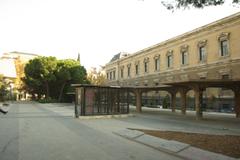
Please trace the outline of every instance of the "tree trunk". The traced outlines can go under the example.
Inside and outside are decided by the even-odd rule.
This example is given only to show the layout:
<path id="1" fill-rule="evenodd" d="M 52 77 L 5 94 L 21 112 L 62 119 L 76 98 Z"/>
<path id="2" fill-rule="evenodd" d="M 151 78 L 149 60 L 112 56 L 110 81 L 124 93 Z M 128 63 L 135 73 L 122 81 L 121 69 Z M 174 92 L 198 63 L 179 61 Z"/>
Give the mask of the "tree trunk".
<path id="1" fill-rule="evenodd" d="M 64 88 L 66 84 L 66 83 L 65 81 L 61 87 L 58 99 L 58 102 L 61 102 Z"/>
<path id="2" fill-rule="evenodd" d="M 50 98 L 49 97 L 49 85 L 47 81 L 45 82 L 46 84 L 46 99 Z"/>

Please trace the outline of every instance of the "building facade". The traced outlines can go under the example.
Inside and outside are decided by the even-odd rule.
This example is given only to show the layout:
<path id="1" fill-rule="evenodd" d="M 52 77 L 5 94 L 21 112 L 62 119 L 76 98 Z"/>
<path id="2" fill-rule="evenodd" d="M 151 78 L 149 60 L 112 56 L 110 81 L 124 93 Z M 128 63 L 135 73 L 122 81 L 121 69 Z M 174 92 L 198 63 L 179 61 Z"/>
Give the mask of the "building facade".
<path id="1" fill-rule="evenodd" d="M 132 54 L 113 59 L 105 65 L 105 70 L 107 77 L 107 84 L 111 85 L 126 86 L 134 87 L 139 86 L 157 87 L 163 84 L 172 84 L 181 82 L 201 80 L 211 81 L 212 80 L 240 80 L 240 73 L 238 69 L 240 66 L 240 12 L 217 21 L 193 30 L 150 47 L 144 49 Z M 227 95 L 234 96 L 234 92 L 224 89 L 224 86 L 210 91 L 216 96 L 220 96 L 223 92 L 227 92 Z"/>
<path id="2" fill-rule="evenodd" d="M 194 30 L 155 45 L 137 52 L 112 61 L 105 66 L 108 81 L 107 83 L 112 85 L 129 86 L 153 86 L 170 82 L 184 81 L 194 79 L 240 79 L 240 73 L 238 69 L 240 66 L 240 13 L 235 14 Z"/>
<path id="3" fill-rule="evenodd" d="M 11 91 L 14 92 L 14 95 L 15 99 L 19 100 L 23 99 L 21 100 L 27 99 L 28 94 L 26 92 L 22 91 L 21 90 L 22 86 L 22 82 L 21 78 L 24 77 L 24 68 L 26 63 L 30 60 L 35 58 L 39 56 L 40 55 L 29 53 L 27 53 L 14 51 L 14 52 L 3 53 L 3 54 L 0 58 L 0 74 L 2 74 L 6 82 L 6 84 L 11 84 L 11 86 L 9 90 L 13 90 Z M 13 98 L 13 93 L 11 93 L 12 95 Z"/>

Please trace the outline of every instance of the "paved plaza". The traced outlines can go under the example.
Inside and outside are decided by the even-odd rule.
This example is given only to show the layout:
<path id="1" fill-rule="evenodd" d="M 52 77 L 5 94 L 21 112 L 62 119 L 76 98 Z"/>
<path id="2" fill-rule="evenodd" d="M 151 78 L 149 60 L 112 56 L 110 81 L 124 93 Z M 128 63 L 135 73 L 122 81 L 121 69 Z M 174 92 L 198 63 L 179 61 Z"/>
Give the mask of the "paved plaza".
<path id="1" fill-rule="evenodd" d="M 30 102 L 21 103 L 12 103 L 9 107 L 9 113 L 6 115 L 0 114 L 0 160 L 52 160 L 82 159 L 91 160 L 95 159 L 104 160 L 112 159 L 141 160 L 158 160 L 162 159 L 166 160 L 185 159 L 180 156 L 163 151 L 154 148 L 118 135 L 115 133 L 120 133 L 128 128 L 148 129 L 178 131 L 183 131 L 200 133 L 217 134 L 225 134 L 240 135 L 240 120 L 229 114 L 204 113 L 204 120 L 196 120 L 193 112 L 188 112 L 186 117 L 177 112 L 173 114 L 167 110 L 153 109 L 147 109 L 143 108 L 143 113 L 139 114 L 132 112 L 135 116 L 121 118 L 83 119 L 75 119 L 73 114 L 74 108 L 74 104 L 42 104 Z M 143 137 L 137 141 L 143 142 L 147 139 Z"/>

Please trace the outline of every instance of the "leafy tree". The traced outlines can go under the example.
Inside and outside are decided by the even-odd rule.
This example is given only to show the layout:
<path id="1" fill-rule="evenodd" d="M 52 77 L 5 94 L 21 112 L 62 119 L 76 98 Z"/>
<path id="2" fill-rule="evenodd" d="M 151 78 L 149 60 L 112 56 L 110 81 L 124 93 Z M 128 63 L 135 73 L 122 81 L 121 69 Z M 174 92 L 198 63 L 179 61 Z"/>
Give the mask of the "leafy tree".
<path id="1" fill-rule="evenodd" d="M 25 63 L 20 60 L 20 58 L 18 58 L 14 61 L 15 63 L 16 72 L 17 76 L 15 82 L 15 88 L 20 91 L 23 89 L 24 85 L 22 79 L 25 75 L 24 76 L 24 71 Z"/>
<path id="2" fill-rule="evenodd" d="M 214 6 L 221 5 L 226 2 L 224 1 L 226 0 L 176 0 L 173 2 L 169 2 L 165 0 L 163 0 L 161 3 L 168 9 L 173 10 L 171 9 L 178 8 L 188 8 L 186 7 L 202 8 L 208 6 Z M 240 3 L 240 0 L 232 0 L 232 4 L 236 4 Z"/>
<path id="3" fill-rule="evenodd" d="M 0 101 L 4 101 L 4 97 L 6 94 L 6 86 L 4 82 L 4 79 L 2 74 L 0 74 Z"/>
<path id="4" fill-rule="evenodd" d="M 24 68 L 25 76 L 23 79 L 25 86 L 24 84 L 24 89 L 33 95 L 37 94 L 39 99 L 44 95 L 45 95 L 47 100 L 49 100 L 54 99 L 59 101 L 59 102 L 66 98 L 66 93 L 72 91 L 71 88 L 71 84 L 74 83 L 89 83 L 87 79 L 86 78 L 86 71 L 84 67 L 80 65 L 78 61 L 69 59 L 65 60 L 58 60 L 54 57 L 38 57 L 34 59 L 29 61 Z"/>
<path id="5" fill-rule="evenodd" d="M 90 82 L 91 84 L 98 85 L 104 85 L 106 80 L 106 76 L 100 71 L 97 71 L 96 68 L 94 68 L 90 71 L 89 72 L 87 78 Z"/>
<path id="6" fill-rule="evenodd" d="M 30 60 L 26 65 L 24 69 L 25 76 L 23 79 L 23 80 L 25 84 L 25 89 L 29 92 L 33 94 L 38 94 L 39 98 L 45 93 L 47 99 L 49 96 L 49 83 L 56 80 L 56 78 L 54 74 L 55 69 L 56 71 L 57 61 L 55 57 L 37 57 L 37 58 Z"/>
<path id="7" fill-rule="evenodd" d="M 41 81 L 44 83 L 46 91 L 45 94 L 46 92 L 46 97 L 48 100 L 49 96 L 49 84 L 51 81 L 55 81 L 56 79 L 55 75 L 54 74 L 55 71 L 57 66 L 57 59 L 54 57 L 42 57 L 40 58 L 41 64 L 41 74 L 40 72 Z"/>
<path id="8" fill-rule="evenodd" d="M 57 90 L 59 91 L 58 100 L 59 102 L 62 101 L 63 94 L 65 94 L 70 88 L 71 83 L 88 83 L 86 79 L 86 71 L 84 67 L 80 65 L 78 61 L 70 59 L 65 59 L 67 60 L 59 60 L 57 64 L 57 68 L 55 74 L 57 79 L 55 84 L 60 84 L 57 86 L 59 86 Z"/>

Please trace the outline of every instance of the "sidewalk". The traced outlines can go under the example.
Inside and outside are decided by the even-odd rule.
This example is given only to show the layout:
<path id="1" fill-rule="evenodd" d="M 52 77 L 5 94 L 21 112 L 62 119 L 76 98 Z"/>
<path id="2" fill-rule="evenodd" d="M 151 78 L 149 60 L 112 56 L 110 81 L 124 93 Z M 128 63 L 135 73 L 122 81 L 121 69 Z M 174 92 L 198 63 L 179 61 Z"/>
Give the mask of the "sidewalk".
<path id="1" fill-rule="evenodd" d="M 155 149 L 161 151 L 177 156 L 184 159 L 199 160 L 236 160 L 235 158 L 229 157 L 224 155 L 211 152 L 194 147 L 188 144 L 172 140 L 167 140 L 152 136 L 144 134 L 144 132 L 139 131 L 135 130 L 125 129 L 124 130 L 120 130 L 116 132 L 112 132 L 115 134 L 135 142 L 140 143 Z"/>

